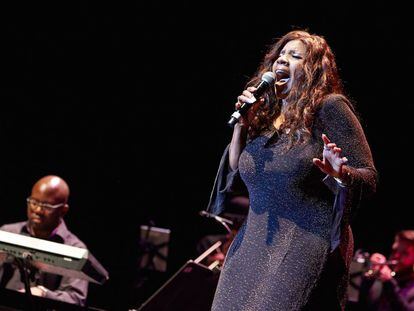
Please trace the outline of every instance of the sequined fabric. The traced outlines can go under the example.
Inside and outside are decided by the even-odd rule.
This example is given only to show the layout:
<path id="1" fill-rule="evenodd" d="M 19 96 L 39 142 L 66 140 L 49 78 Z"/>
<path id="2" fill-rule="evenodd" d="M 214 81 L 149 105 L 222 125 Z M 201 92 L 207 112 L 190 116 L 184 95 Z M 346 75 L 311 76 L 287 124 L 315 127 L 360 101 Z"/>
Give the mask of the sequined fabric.
<path id="1" fill-rule="evenodd" d="M 376 175 L 370 151 L 361 126 L 342 96 L 331 96 L 318 112 L 310 141 L 287 150 L 287 135 L 283 133 L 271 132 L 255 138 L 245 148 L 239 159 L 239 172 L 242 180 L 247 188 L 250 199 L 250 210 L 245 223 L 233 242 L 228 252 L 220 278 L 213 303 L 212 311 L 244 310 L 339 310 L 343 308 L 350 255 L 352 251 L 352 237 L 349 230 L 348 222 L 351 209 L 355 207 L 353 189 L 361 195 L 362 184 L 372 192 L 375 187 Z M 348 157 L 349 165 L 354 167 L 355 183 L 348 189 L 340 191 L 349 191 L 349 199 L 343 201 L 348 205 L 338 224 L 342 230 L 341 245 L 335 251 L 330 250 L 333 224 L 335 217 L 334 203 L 338 196 L 339 190 L 330 188 L 323 180 L 325 176 L 312 162 L 312 158 L 321 157 L 323 144 L 321 138 L 322 133 L 327 134 L 330 139 L 343 149 L 343 155 Z M 226 192 L 216 188 L 214 198 L 226 195 Z M 231 189 L 228 184 L 225 189 Z"/>

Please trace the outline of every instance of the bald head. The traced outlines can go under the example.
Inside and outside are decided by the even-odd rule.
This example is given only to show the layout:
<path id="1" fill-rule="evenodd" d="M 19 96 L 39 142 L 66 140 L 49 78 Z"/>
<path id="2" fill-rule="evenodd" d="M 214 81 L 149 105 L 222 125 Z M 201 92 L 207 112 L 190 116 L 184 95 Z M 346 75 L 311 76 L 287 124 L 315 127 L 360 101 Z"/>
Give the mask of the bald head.
<path id="1" fill-rule="evenodd" d="M 39 195 L 43 198 L 47 198 L 49 203 L 54 204 L 63 203 L 67 203 L 69 195 L 69 188 L 66 182 L 61 178 L 57 176 L 52 175 L 48 175 L 38 180 L 34 185 L 32 189 L 32 195 L 39 196 Z"/>
<path id="2" fill-rule="evenodd" d="M 48 175 L 40 179 L 34 184 L 28 204 L 27 213 L 30 227 L 36 237 L 47 238 L 51 233 L 59 224 L 62 218 L 67 212 L 69 207 L 67 203 L 69 195 L 69 188 L 66 182 L 60 177 L 53 175 Z"/>

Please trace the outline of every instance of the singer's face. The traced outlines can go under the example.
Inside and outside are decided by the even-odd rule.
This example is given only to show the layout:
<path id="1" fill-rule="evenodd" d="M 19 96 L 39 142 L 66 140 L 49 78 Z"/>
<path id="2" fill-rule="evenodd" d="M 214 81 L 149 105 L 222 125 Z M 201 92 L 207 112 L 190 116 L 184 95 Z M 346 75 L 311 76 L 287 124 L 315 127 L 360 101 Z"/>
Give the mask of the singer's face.
<path id="1" fill-rule="evenodd" d="M 275 91 L 278 97 L 279 98 L 283 99 L 287 97 L 293 85 L 296 71 L 301 69 L 303 64 L 304 59 L 306 55 L 307 50 L 305 45 L 299 40 L 292 40 L 287 43 L 282 49 L 279 56 L 274 63 L 272 68 L 276 75 Z"/>

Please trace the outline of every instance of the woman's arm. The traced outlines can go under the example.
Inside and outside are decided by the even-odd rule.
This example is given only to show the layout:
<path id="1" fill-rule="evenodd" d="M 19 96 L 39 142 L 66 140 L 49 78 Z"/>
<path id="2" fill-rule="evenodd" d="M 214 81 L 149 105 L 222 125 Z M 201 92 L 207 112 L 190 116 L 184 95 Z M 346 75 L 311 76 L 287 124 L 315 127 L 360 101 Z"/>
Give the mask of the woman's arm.
<path id="1" fill-rule="evenodd" d="M 361 187 L 365 190 L 361 194 L 366 195 L 375 192 L 377 180 L 377 172 L 375 168 L 370 148 L 361 125 L 359 121 L 350 107 L 346 99 L 342 95 L 331 96 L 324 104 L 318 114 L 320 125 L 319 130 L 314 133 L 318 136 L 324 134 L 321 141 L 321 145 L 325 145 L 323 152 L 323 161 L 315 159 L 314 162 L 320 169 L 329 175 L 343 180 L 350 188 L 356 189 Z"/>
<path id="2" fill-rule="evenodd" d="M 246 145 L 247 134 L 247 130 L 245 126 L 237 123 L 234 127 L 232 139 L 230 144 L 229 153 L 229 163 L 230 169 L 234 171 L 238 169 L 238 163 L 241 152 L 242 152 Z"/>
<path id="3" fill-rule="evenodd" d="M 242 152 L 246 145 L 248 129 L 248 125 L 255 116 L 258 108 L 263 102 L 263 98 L 256 99 L 253 94 L 256 89 L 255 87 L 249 87 L 243 91 L 242 95 L 238 96 L 238 101 L 235 105 L 236 109 L 240 108 L 243 103 L 250 103 L 252 106 L 248 111 L 246 116 L 243 116 L 237 124 L 234 127 L 232 139 L 230 144 L 229 155 L 229 163 L 230 169 L 234 171 L 238 169 L 238 164 L 239 158 Z"/>

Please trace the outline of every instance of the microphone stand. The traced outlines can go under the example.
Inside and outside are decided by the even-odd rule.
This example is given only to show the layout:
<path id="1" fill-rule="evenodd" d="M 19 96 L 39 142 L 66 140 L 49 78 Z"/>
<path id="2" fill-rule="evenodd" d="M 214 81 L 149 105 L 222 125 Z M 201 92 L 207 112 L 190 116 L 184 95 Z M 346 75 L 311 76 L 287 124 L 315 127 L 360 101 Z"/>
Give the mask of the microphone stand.
<path id="1" fill-rule="evenodd" d="M 30 268 L 33 266 L 30 264 L 31 256 L 30 254 L 26 254 L 28 255 L 24 255 L 23 254 L 24 258 L 16 258 L 15 256 L 14 260 L 20 272 L 22 280 L 24 281 L 25 291 L 25 295 L 30 306 L 30 310 L 35 310 L 35 307 L 32 292 L 31 294 L 30 281 Z"/>
<path id="2" fill-rule="evenodd" d="M 223 225 L 226 230 L 230 235 L 232 232 L 228 224 L 233 225 L 233 221 L 207 212 L 203 210 L 199 212 L 200 215 L 208 218 L 212 218 L 214 219 L 222 225 Z"/>

